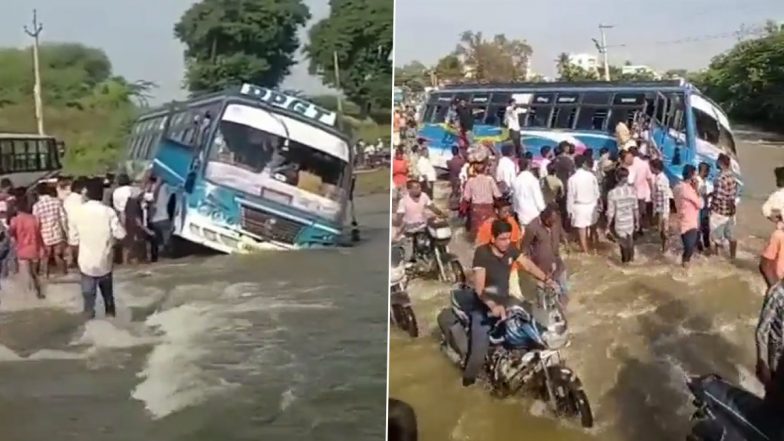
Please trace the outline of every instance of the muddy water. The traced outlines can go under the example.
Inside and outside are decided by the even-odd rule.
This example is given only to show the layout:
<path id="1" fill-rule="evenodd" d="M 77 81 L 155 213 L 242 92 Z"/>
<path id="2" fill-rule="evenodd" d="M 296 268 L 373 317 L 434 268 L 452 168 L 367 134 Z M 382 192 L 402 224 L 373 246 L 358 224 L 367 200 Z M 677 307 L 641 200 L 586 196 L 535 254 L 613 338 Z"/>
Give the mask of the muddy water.
<path id="1" fill-rule="evenodd" d="M 697 258 L 688 276 L 678 266 L 680 247 L 676 242 L 663 257 L 654 243 L 644 241 L 637 249 L 637 262 L 631 267 L 621 268 L 615 247 L 604 247 L 598 256 L 567 256 L 572 295 L 568 310 L 573 342 L 564 352 L 566 363 L 580 375 L 594 411 L 596 427 L 587 431 L 549 417 L 545 404 L 525 399 L 495 400 L 479 387 L 462 388 L 459 373 L 440 353 L 434 332 L 436 314 L 447 302 L 448 290 L 436 282 L 414 281 L 410 287 L 425 335 L 414 341 L 393 330 L 390 343 L 390 396 L 409 401 L 416 410 L 423 440 L 543 439 L 550 441 L 577 441 L 598 439 L 612 441 L 683 440 L 691 410 L 684 382 L 684 374 L 716 372 L 759 393 L 760 387 L 754 378 L 754 329 L 765 286 L 756 272 L 757 254 L 770 225 L 758 215 L 761 202 L 773 188 L 772 165 L 784 163 L 784 147 L 772 144 L 740 142 L 739 153 L 747 184 L 743 206 L 739 209 L 741 242 L 738 260 L 732 264 L 721 258 Z M 468 264 L 471 247 L 456 237 L 452 246 Z"/>
<path id="2" fill-rule="evenodd" d="M 356 202 L 364 240 L 352 248 L 239 256 L 194 257 L 142 267 L 119 269 L 114 277 L 118 317 L 109 321 L 101 317 L 86 323 L 79 316 L 82 303 L 76 278 L 59 279 L 46 286 L 47 300 L 39 301 L 9 281 L 0 293 L 0 441 L 40 441 L 55 436 L 59 441 L 214 440 L 345 440 L 348 433 L 361 440 L 384 440 L 387 323 L 386 319 L 389 200 L 386 193 L 362 198 Z"/>

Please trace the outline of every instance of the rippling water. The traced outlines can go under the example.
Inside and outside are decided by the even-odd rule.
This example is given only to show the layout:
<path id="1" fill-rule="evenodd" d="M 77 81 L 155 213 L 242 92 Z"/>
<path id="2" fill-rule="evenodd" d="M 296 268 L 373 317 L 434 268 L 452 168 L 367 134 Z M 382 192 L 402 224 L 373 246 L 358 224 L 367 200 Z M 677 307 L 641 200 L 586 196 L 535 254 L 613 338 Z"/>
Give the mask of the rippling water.
<path id="1" fill-rule="evenodd" d="M 299 439 L 344 440 L 349 433 L 359 439 L 382 440 L 385 432 L 386 381 L 388 197 L 380 194 L 357 202 L 365 239 L 360 245 L 348 249 L 197 258 L 120 271 L 115 276 L 118 316 L 115 321 L 97 320 L 84 324 L 77 316 L 82 303 L 75 278 L 48 285 L 48 300 L 40 302 L 5 283 L 0 304 L 0 439 L 12 441 L 36 441 L 54 436 L 59 440 L 219 440 Z"/>
<path id="2" fill-rule="evenodd" d="M 653 242 L 639 245 L 637 262 L 629 268 L 620 267 L 615 246 L 603 250 L 600 256 L 568 256 L 572 294 L 567 311 L 572 334 L 572 345 L 564 351 L 566 362 L 581 377 L 594 411 L 597 426 L 588 431 L 549 417 L 544 404 L 525 399 L 495 400 L 479 387 L 462 388 L 459 371 L 439 352 L 437 338 L 424 331 L 424 336 L 412 341 L 401 333 L 393 332 L 390 344 L 390 395 L 414 405 L 424 440 L 545 439 L 549 441 L 577 441 L 597 439 L 612 441 L 684 440 L 691 410 L 684 374 L 716 372 L 759 393 L 760 387 L 753 375 L 755 356 L 753 333 L 765 286 L 757 272 L 758 252 L 771 227 L 759 215 L 760 201 L 773 189 L 772 164 L 784 164 L 784 149 L 774 145 L 740 144 L 741 165 L 746 177 L 747 193 L 739 210 L 741 239 L 739 257 L 734 264 L 720 258 L 698 259 L 687 277 L 678 266 L 680 247 L 678 237 L 667 255 L 661 256 Z M 447 289 L 437 282 L 413 281 L 411 288 L 417 313 L 428 332 L 436 328 L 435 314 L 449 301 Z M 452 245 L 467 265 L 470 261 L 470 247 L 458 239 Z"/>

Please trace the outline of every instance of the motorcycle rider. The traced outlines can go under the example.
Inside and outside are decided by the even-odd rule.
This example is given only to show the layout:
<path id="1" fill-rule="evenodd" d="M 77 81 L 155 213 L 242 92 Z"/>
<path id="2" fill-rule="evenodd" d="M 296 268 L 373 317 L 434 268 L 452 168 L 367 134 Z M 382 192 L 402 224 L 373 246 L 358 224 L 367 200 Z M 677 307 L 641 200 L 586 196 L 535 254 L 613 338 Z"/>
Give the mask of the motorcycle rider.
<path id="1" fill-rule="evenodd" d="M 556 283 L 515 247 L 511 245 L 512 226 L 504 220 L 498 219 L 491 224 L 491 243 L 476 248 L 473 263 L 473 289 L 479 302 L 470 311 L 470 330 L 468 354 L 463 373 L 463 385 L 468 386 L 474 383 L 485 361 L 489 347 L 489 335 L 492 325 L 492 317 L 503 319 L 506 315 L 505 304 L 509 297 L 509 281 L 513 263 L 539 281 L 552 287 L 557 287 Z"/>
<path id="2" fill-rule="evenodd" d="M 421 230 L 426 224 L 427 220 L 426 211 L 428 210 L 439 217 L 445 217 L 444 213 L 436 207 L 432 200 L 422 190 L 421 184 L 418 180 L 410 179 L 407 183 L 407 193 L 400 199 L 396 213 L 396 224 L 400 225 L 402 223 L 401 227 L 398 231 L 398 238 L 400 234 L 412 234 Z M 414 235 L 413 249 L 417 250 L 416 235 Z M 411 258 L 413 260 L 413 252 Z"/>

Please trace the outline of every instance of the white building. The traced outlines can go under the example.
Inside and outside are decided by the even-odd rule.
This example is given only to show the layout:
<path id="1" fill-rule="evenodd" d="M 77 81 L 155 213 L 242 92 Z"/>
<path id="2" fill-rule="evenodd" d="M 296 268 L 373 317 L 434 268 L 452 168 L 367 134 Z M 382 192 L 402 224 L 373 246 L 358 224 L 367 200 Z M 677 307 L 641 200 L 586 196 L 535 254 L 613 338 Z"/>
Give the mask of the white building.
<path id="1" fill-rule="evenodd" d="M 625 65 L 621 67 L 622 74 L 627 75 L 631 75 L 643 73 L 651 73 L 655 79 L 659 79 L 660 75 L 650 67 L 645 65 Z"/>
<path id="2" fill-rule="evenodd" d="M 570 64 L 581 68 L 587 71 L 592 72 L 596 72 L 599 66 L 598 56 L 593 54 L 583 53 L 576 54 L 568 54 Z"/>

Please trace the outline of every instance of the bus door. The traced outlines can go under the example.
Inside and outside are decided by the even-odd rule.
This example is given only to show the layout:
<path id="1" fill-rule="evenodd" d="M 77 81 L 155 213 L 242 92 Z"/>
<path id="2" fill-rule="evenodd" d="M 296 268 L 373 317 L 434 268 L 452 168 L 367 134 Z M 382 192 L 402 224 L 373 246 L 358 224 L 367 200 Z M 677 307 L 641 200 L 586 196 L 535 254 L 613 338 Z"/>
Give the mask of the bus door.
<path id="1" fill-rule="evenodd" d="M 685 134 L 680 129 L 683 119 L 683 112 L 678 109 L 678 104 L 661 92 L 657 92 L 656 97 L 653 119 L 656 129 L 652 131 L 652 138 L 657 148 L 664 158 L 665 163 L 678 168 L 676 177 L 680 177 L 680 168 L 683 164 L 690 163 L 691 159 L 692 153 L 688 147 Z M 676 169 L 671 171 L 675 173 Z"/>

